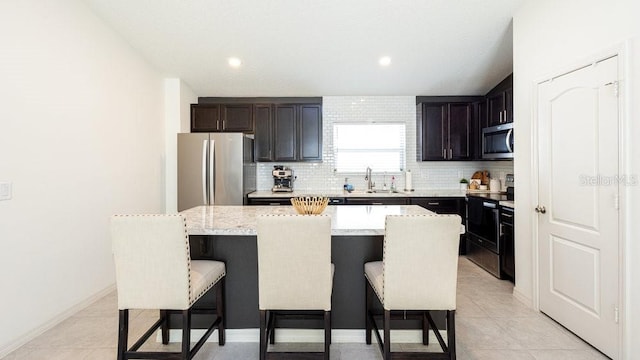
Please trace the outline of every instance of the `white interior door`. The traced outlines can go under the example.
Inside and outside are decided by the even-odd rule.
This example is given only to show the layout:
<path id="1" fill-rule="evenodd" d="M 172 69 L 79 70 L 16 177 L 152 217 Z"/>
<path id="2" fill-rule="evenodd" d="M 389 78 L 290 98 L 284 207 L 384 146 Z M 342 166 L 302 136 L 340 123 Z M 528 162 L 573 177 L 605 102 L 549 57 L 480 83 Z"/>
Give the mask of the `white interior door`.
<path id="1" fill-rule="evenodd" d="M 538 85 L 539 167 L 538 242 L 539 250 L 539 306 L 542 311 L 612 358 L 618 358 L 619 337 L 618 316 L 619 272 L 618 171 L 618 58 L 612 57 Z"/>

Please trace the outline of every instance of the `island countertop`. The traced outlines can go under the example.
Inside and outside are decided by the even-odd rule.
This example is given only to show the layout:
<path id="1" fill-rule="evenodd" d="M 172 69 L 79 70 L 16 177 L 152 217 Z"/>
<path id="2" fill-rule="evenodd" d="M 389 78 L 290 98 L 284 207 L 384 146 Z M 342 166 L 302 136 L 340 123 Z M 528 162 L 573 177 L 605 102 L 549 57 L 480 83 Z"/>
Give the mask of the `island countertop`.
<path id="1" fill-rule="evenodd" d="M 268 214 L 297 214 L 293 206 L 199 206 L 180 212 L 187 218 L 187 230 L 190 235 L 221 235 L 256 236 L 257 216 Z M 332 220 L 332 236 L 367 235 L 384 235 L 386 215 L 434 214 L 432 212 L 416 205 L 358 205 L 342 206 L 327 206 L 323 214 L 330 215 Z"/>

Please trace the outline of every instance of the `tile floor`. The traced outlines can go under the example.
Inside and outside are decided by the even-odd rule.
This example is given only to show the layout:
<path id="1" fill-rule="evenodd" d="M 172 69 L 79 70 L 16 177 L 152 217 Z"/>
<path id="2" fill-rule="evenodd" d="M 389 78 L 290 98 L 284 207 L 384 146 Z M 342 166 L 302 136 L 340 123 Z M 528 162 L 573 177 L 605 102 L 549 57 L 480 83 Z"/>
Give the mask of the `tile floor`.
<path id="1" fill-rule="evenodd" d="M 584 360 L 609 359 L 545 316 L 528 308 L 512 297 L 512 283 L 498 280 L 482 270 L 465 258 L 460 258 L 458 294 L 458 307 L 456 320 L 457 334 L 458 360 Z M 117 327 L 116 292 L 113 292 L 2 359 L 5 360 L 30 360 L 87 359 L 96 360 L 116 358 Z M 195 358 L 199 360 L 231 360 L 258 359 L 258 343 L 235 343 L 229 342 L 221 348 L 215 343 L 206 343 Z M 377 345 L 335 343 L 331 348 L 331 358 L 349 360 L 381 360 Z M 130 344 L 157 319 L 157 311 L 138 311 L 131 315 Z M 179 351 L 180 343 L 173 343 L 164 347 L 173 351 Z M 150 340 L 145 348 L 160 348 L 164 346 Z M 399 347 L 407 348 L 421 345 L 403 344 Z M 318 344 L 307 344 L 314 347 Z"/>

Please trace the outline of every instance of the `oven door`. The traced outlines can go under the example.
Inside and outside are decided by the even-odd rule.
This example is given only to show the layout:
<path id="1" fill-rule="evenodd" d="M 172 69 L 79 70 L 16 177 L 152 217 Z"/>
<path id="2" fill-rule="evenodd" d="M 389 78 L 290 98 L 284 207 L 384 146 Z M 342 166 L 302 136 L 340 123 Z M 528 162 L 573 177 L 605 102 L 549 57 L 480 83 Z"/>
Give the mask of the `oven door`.
<path id="1" fill-rule="evenodd" d="M 470 239 L 487 249 L 499 255 L 500 245 L 500 237 L 499 214 L 498 204 L 494 202 L 485 200 L 478 198 L 470 197 L 467 203 L 468 207 L 467 231 L 472 235 Z"/>

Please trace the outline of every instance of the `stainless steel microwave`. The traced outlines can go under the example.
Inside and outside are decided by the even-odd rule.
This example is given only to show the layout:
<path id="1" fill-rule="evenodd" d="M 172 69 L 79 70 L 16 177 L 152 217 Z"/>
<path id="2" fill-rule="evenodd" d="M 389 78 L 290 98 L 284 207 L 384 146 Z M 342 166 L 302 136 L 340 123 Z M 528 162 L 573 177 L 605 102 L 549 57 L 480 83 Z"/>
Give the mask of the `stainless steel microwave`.
<path id="1" fill-rule="evenodd" d="M 512 159 L 514 154 L 514 146 L 513 123 L 509 123 L 482 129 L 482 159 Z"/>

